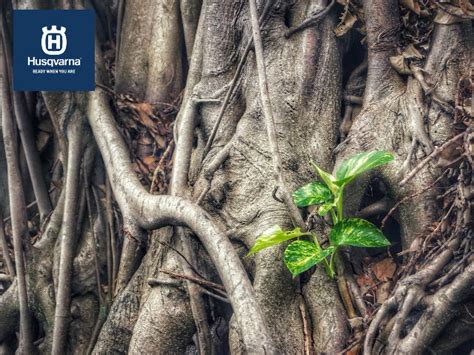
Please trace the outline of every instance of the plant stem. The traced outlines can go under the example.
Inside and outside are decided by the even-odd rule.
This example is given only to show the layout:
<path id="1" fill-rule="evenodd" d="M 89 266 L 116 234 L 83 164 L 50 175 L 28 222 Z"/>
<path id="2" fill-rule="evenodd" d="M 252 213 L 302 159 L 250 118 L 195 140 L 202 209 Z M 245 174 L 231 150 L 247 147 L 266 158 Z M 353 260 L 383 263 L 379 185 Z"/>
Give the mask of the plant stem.
<path id="1" fill-rule="evenodd" d="M 321 247 L 318 240 L 316 235 L 313 233 L 309 233 L 313 238 L 314 243 L 318 246 L 319 249 L 321 249 Z"/>
<path id="2" fill-rule="evenodd" d="M 329 274 L 328 276 L 332 279 L 334 279 L 335 275 L 335 258 L 338 251 L 338 248 L 336 248 L 334 252 L 334 253 L 331 254 L 330 262 L 329 267 Z"/>
<path id="3" fill-rule="evenodd" d="M 336 223 L 342 220 L 343 218 L 343 189 L 342 186 L 336 200 L 337 219 Z"/>
<path id="4" fill-rule="evenodd" d="M 328 275 L 330 274 L 330 265 L 326 257 L 324 260 L 324 262 L 325 270 Z M 316 235 L 312 233 L 311 234 L 313 237 L 314 242 L 318 247 L 318 248 L 322 250 L 322 247 L 320 245 Z M 331 211 L 333 213 L 334 213 L 332 209 Z"/>
<path id="5" fill-rule="evenodd" d="M 324 265 L 326 273 L 330 278 L 332 278 L 331 273 L 330 264 L 327 259 L 326 257 L 324 260 L 325 264 Z"/>
<path id="6" fill-rule="evenodd" d="M 334 224 L 334 225 L 339 222 L 343 220 L 343 186 L 342 186 L 339 191 L 336 201 L 337 219 Z M 335 277 L 335 260 L 339 249 L 337 246 L 334 252 L 331 256 L 330 265 L 330 270 L 331 274 L 330 277 L 333 278 Z"/>

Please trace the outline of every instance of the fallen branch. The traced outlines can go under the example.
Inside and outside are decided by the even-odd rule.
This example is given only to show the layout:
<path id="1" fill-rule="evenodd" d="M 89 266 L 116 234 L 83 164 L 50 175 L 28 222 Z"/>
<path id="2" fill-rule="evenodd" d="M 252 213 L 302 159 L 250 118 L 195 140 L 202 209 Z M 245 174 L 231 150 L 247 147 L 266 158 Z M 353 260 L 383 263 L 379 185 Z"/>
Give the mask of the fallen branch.
<path id="1" fill-rule="evenodd" d="M 191 281 L 203 286 L 212 288 L 213 289 L 225 291 L 225 287 L 221 285 L 215 283 L 199 277 L 188 275 L 175 273 L 164 269 L 160 269 L 159 271 L 172 277 L 175 278 L 183 280 Z"/>
<path id="2" fill-rule="evenodd" d="M 179 281 L 166 281 L 153 278 L 149 278 L 148 281 L 149 286 L 152 287 L 164 286 L 173 287 L 178 287 L 182 285 L 183 284 Z M 222 294 L 222 296 L 214 293 L 210 291 L 206 288 L 198 284 L 197 284 L 200 289 L 200 292 L 226 303 L 230 304 L 229 300 L 228 300 L 224 291 L 221 291 L 217 289 L 214 290 Z M 193 281 L 188 279 L 187 281 Z"/>
<path id="3" fill-rule="evenodd" d="M 197 276 L 204 278 L 200 273 L 199 275 L 198 269 L 197 271 L 195 267 L 191 262 L 191 261 L 187 259 L 185 255 L 168 243 L 164 242 L 158 240 L 157 242 L 162 245 L 176 253 L 182 258 L 184 262 L 188 264 L 188 265 Z"/>

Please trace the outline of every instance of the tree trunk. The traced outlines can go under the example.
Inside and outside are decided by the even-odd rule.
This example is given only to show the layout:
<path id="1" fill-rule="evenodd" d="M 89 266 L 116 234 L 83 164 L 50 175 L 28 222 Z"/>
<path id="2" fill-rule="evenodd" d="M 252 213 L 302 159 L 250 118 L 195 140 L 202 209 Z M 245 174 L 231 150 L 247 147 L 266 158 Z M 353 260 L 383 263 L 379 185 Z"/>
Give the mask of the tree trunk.
<path id="1" fill-rule="evenodd" d="M 26 348 L 28 338 L 39 353 L 162 353 L 213 354 L 232 353 L 377 354 L 469 351 L 473 337 L 462 332 L 461 322 L 471 324 L 473 274 L 471 205 L 473 152 L 472 69 L 474 8 L 464 0 L 448 3 L 384 0 L 345 1 L 309 0 L 234 0 L 78 1 L 22 0 L 1 5 L 5 28 L 11 27 L 12 9 L 94 8 L 97 14 L 96 90 L 91 92 L 44 92 L 33 95 L 14 94 L 9 83 L 11 60 L 9 30 L 2 31 L 3 83 L 3 140 L 0 149 L 0 214 L 5 216 L 5 237 L 0 256 L 0 286 L 0 345 L 7 353 Z M 387 150 L 396 157 L 391 164 L 368 173 L 349 186 L 344 197 L 344 215 L 365 217 L 383 229 L 393 245 L 389 250 L 344 249 L 337 258 L 338 280 L 331 280 L 319 266 L 294 279 L 282 260 L 285 243 L 245 257 L 259 235 L 274 225 L 314 230 L 325 241 L 329 223 L 310 209 L 297 209 L 290 193 L 317 178 L 310 161 L 331 172 L 347 158 L 361 151 Z M 21 154 L 11 156 L 17 133 L 8 123 L 10 117 L 20 128 Z M 15 257 L 16 276 L 11 274 L 10 253 Z M 18 214 L 21 203 L 28 205 L 27 215 Z M 23 175 L 32 177 L 19 182 L 19 157 Z M 28 223 L 30 236 L 20 230 L 21 223 Z M 22 258 L 21 236 L 28 257 Z M 28 102 L 34 110 L 23 109 Z"/>

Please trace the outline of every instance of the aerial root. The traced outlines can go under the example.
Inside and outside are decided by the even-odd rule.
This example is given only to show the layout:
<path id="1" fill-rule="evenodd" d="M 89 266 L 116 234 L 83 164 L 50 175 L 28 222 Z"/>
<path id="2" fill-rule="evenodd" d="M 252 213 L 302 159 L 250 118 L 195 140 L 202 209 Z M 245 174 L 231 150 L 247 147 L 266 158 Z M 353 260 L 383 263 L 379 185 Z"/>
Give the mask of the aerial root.
<path id="1" fill-rule="evenodd" d="M 272 157 L 274 178 L 277 185 L 281 192 L 283 200 L 288 209 L 289 214 L 294 224 L 305 230 L 305 224 L 298 209 L 294 203 L 288 188 L 283 172 L 283 166 L 279 146 L 272 105 L 269 91 L 269 87 L 266 72 L 263 49 L 263 45 L 257 12 L 256 0 L 249 0 L 250 10 L 250 15 L 252 27 L 252 31 L 255 49 L 255 53 L 259 83 L 259 87 L 264 119 L 267 132 L 268 140 Z"/>
<path id="2" fill-rule="evenodd" d="M 297 33 L 307 28 L 314 26 L 326 16 L 335 4 L 336 2 L 335 0 L 331 0 L 331 3 L 328 5 L 323 9 L 306 19 L 299 25 L 295 27 L 293 27 L 286 31 L 287 32 L 283 35 L 287 38 L 288 38 Z"/>
<path id="3" fill-rule="evenodd" d="M 54 320 L 52 354 L 61 354 L 66 352 L 67 342 L 68 327 L 70 315 L 71 293 L 71 283 L 74 253 L 76 242 L 77 218 L 77 210 L 80 203 L 79 193 L 80 173 L 82 160 L 83 146 L 83 125 L 82 118 L 78 115 L 74 115 L 67 129 L 68 147 L 68 159 L 65 182 L 65 200 L 61 239 L 58 284 L 56 296 L 55 321 Z"/>
<path id="4" fill-rule="evenodd" d="M 134 222 L 132 220 L 128 215 L 124 215 L 123 230 L 125 238 L 123 243 L 119 267 L 117 275 L 115 288 L 117 293 L 124 289 L 132 277 L 134 272 L 136 271 L 142 258 L 145 253 L 145 249 L 147 233 Z"/>
<path id="5" fill-rule="evenodd" d="M 448 147 L 452 144 L 463 138 L 467 135 L 470 130 L 469 129 L 455 136 L 449 140 L 439 147 L 434 148 L 432 152 L 415 167 L 411 170 L 399 184 L 401 186 L 403 186 L 410 180 L 427 164 L 432 160 L 436 158 Z"/>
<path id="6" fill-rule="evenodd" d="M 383 198 L 367 206 L 362 209 L 357 213 L 357 217 L 366 219 L 369 217 L 380 214 L 387 213 L 392 206 L 393 206 L 393 202 L 387 197 L 383 197 Z"/>
<path id="7" fill-rule="evenodd" d="M 204 354 L 212 352 L 211 337 L 209 324 L 207 318 L 207 311 L 205 302 L 202 297 L 201 288 L 192 281 L 186 280 L 186 282 L 190 303 L 192 313 L 196 327 L 197 348 L 199 349 L 199 353 Z M 175 231 L 181 243 L 182 252 L 188 262 L 186 262 L 180 259 L 180 263 L 183 270 L 186 274 L 194 275 L 195 267 L 190 266 L 189 262 L 196 266 L 196 256 L 195 251 L 191 248 L 190 243 L 186 236 L 184 228 L 178 226 Z"/>
<path id="8" fill-rule="evenodd" d="M 350 75 L 345 89 L 344 104 L 345 107 L 343 119 L 341 123 L 339 128 L 339 132 L 341 137 L 341 141 L 346 138 L 351 128 L 353 120 L 355 106 L 363 105 L 363 100 L 361 96 L 363 92 L 365 85 L 363 74 L 367 69 L 368 63 L 367 58 L 363 58 L 365 59 L 352 71 Z"/>
<path id="9" fill-rule="evenodd" d="M 187 227 L 192 230 L 202 243 L 216 267 L 224 286 L 243 336 L 243 340 L 247 351 L 265 351 L 269 353 L 274 353 L 274 346 L 257 302 L 251 283 L 235 250 L 226 235 L 218 227 L 206 212 L 190 201 L 176 196 L 154 195 L 150 194 L 143 187 L 131 168 L 128 149 L 119 132 L 111 112 L 104 92 L 99 89 L 89 95 L 88 118 L 107 171 L 116 200 L 124 216 L 128 215 L 136 221 L 139 227 L 148 230 L 170 225 Z M 181 143 L 182 136 L 178 137 L 177 149 Z"/>
<path id="10" fill-rule="evenodd" d="M 435 278 L 444 267 L 452 259 L 455 250 L 459 247 L 460 243 L 459 238 L 455 238 L 448 242 L 444 250 L 423 268 L 418 272 L 400 281 L 392 296 L 386 301 L 383 304 L 372 321 L 367 331 L 364 346 L 364 355 L 369 355 L 373 353 L 375 348 L 380 345 L 375 341 L 379 335 L 378 331 L 382 326 L 382 322 L 389 322 L 392 327 L 388 335 L 387 346 L 388 354 L 399 350 L 400 344 L 400 335 L 407 319 L 414 308 L 423 303 L 426 296 L 426 288 Z M 393 312 L 397 312 L 394 317 L 390 317 Z M 409 334 L 414 334 L 414 330 L 411 330 Z M 424 324 L 421 321 L 416 324 Z"/>
<path id="11" fill-rule="evenodd" d="M 201 205 L 203 201 L 210 189 L 214 176 L 216 172 L 227 159 L 230 153 L 230 151 L 233 145 L 233 140 L 231 140 L 223 147 L 206 167 L 204 167 L 204 177 L 206 181 L 206 184 L 199 196 L 196 202 L 197 205 Z"/>
<path id="12" fill-rule="evenodd" d="M 433 295 L 426 296 L 424 300 L 424 304 L 427 310 L 404 338 L 398 341 L 398 347 L 392 346 L 393 349 L 403 352 L 409 351 L 415 353 L 422 352 L 427 344 L 431 344 L 441 332 L 444 328 L 455 316 L 457 307 L 469 297 L 472 296 L 472 286 L 474 282 L 474 260 L 464 269 L 464 271 L 455 278 L 452 283 L 442 288 Z"/>
<path id="13" fill-rule="evenodd" d="M 32 328 L 32 324 L 28 300 L 28 294 L 26 276 L 26 265 L 25 261 L 29 259 L 31 249 L 31 245 L 28 236 L 25 196 L 21 174 L 17 136 L 15 129 L 15 119 L 13 113 L 13 100 L 11 88 L 12 79 L 8 63 L 10 57 L 4 52 L 0 59 L 0 70 L 3 74 L 2 87 L 2 100 L 1 104 L 2 114 L 1 122 L 5 154 L 7 169 L 7 175 L 11 222 L 13 239 L 15 272 L 16 276 L 20 317 L 20 322 L 19 352 L 30 353 L 34 351 Z M 2 8 L 2 12 L 0 15 L 0 22 L 2 29 L 3 48 L 7 46 L 8 39 L 6 27 L 5 8 Z M 6 6 L 5 2 L 2 6 Z"/>
<path id="14" fill-rule="evenodd" d="M 226 92 L 219 113 L 206 144 L 204 150 L 202 160 L 204 160 L 211 149 L 218 130 L 227 108 L 230 100 L 236 91 L 238 83 L 245 65 L 248 56 L 252 48 L 253 42 L 252 38 L 248 40 L 248 41 L 245 47 L 244 52 L 238 64 L 233 77 L 229 83 L 225 86 Z M 268 16 L 273 5 L 273 1 L 267 0 L 263 11 L 258 20 L 259 26 L 263 26 Z"/>

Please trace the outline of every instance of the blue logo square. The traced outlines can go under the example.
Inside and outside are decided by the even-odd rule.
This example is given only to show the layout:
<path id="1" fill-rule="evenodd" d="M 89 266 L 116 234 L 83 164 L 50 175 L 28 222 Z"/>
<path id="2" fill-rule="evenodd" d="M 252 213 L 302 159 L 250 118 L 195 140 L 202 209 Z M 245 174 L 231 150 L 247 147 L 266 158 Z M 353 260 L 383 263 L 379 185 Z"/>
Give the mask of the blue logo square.
<path id="1" fill-rule="evenodd" d="M 14 10 L 13 15 L 13 86 L 15 91 L 95 91 L 95 12 L 91 10 Z"/>

